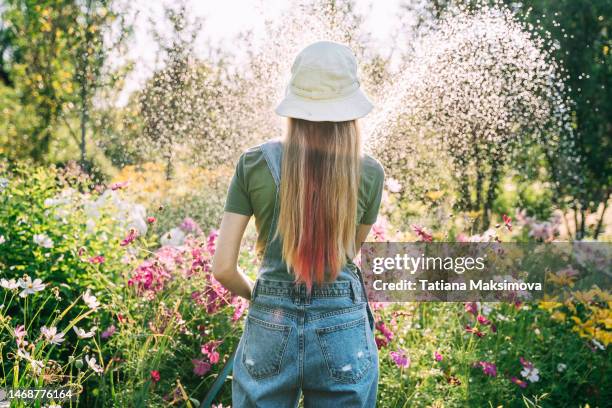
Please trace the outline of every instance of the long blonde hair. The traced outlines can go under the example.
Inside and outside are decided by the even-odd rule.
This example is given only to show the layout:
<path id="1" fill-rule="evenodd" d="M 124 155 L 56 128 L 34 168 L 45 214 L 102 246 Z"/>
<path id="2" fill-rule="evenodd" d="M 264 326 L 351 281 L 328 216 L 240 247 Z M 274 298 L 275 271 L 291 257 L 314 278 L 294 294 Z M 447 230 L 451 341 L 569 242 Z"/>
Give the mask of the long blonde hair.
<path id="1" fill-rule="evenodd" d="M 282 237 L 282 255 L 287 264 L 293 271 L 298 282 L 303 282 L 310 289 L 314 283 L 320 284 L 326 280 L 334 280 L 347 259 L 355 255 L 356 216 L 359 184 L 361 149 L 360 134 L 356 120 L 341 122 L 313 122 L 289 117 L 288 129 L 284 147 L 280 188 L 280 210 L 277 233 Z"/>

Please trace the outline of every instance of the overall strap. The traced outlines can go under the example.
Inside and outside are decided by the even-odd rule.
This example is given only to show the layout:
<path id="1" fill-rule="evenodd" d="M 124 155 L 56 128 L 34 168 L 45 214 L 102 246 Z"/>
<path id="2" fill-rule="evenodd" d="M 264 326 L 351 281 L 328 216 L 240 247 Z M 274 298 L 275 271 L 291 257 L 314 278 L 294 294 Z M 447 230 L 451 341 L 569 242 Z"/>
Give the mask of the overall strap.
<path id="1" fill-rule="evenodd" d="M 282 156 L 283 150 L 283 146 L 280 140 L 272 140 L 266 142 L 261 145 L 261 149 L 263 153 L 265 159 L 274 179 L 277 189 L 280 187 L 281 165 Z"/>

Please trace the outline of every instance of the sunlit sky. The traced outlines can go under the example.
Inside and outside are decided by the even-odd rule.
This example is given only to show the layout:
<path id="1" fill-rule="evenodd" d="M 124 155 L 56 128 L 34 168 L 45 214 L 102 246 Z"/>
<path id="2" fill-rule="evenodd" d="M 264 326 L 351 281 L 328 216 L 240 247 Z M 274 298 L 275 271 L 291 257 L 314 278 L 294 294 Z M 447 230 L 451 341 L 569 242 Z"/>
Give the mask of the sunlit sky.
<path id="1" fill-rule="evenodd" d="M 288 0 L 219 0 L 211 1 L 185 0 L 191 15 L 201 17 L 203 21 L 202 33 L 194 47 L 197 53 L 205 54 L 207 40 L 232 52 L 232 39 L 241 32 L 252 30 L 256 39 L 264 32 L 264 20 L 274 18 L 292 4 Z M 138 15 L 135 21 L 134 35 L 129 46 L 127 57 L 136 62 L 135 70 L 128 80 L 122 102 L 125 102 L 125 96 L 141 85 L 151 72 L 156 63 L 157 47 L 152 35 L 152 21 L 158 28 L 164 26 L 164 5 L 167 1 L 135 0 L 129 2 Z M 383 49 L 397 21 L 397 14 L 401 0 L 356 0 L 357 9 L 366 16 L 365 29 L 372 33 L 373 39 Z"/>

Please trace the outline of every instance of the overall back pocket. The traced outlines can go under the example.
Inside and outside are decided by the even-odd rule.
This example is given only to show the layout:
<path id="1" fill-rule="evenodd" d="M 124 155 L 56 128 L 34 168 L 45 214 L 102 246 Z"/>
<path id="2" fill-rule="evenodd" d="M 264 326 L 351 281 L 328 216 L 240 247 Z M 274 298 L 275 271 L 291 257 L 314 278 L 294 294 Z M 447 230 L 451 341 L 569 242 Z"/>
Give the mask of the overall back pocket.
<path id="1" fill-rule="evenodd" d="M 248 315 L 245 326 L 245 342 L 242 355 L 242 361 L 246 369 L 253 378 L 260 379 L 276 375 L 280 372 L 283 358 L 291 330 L 290 326 L 271 323 L 249 316 Z"/>
<path id="2" fill-rule="evenodd" d="M 370 348 L 366 330 L 367 330 L 366 320 L 364 316 L 358 320 L 329 327 L 316 329 L 317 334 L 324 358 L 328 368 L 331 377 L 338 382 L 349 383 L 356 383 L 365 375 L 372 364 L 372 352 Z"/>

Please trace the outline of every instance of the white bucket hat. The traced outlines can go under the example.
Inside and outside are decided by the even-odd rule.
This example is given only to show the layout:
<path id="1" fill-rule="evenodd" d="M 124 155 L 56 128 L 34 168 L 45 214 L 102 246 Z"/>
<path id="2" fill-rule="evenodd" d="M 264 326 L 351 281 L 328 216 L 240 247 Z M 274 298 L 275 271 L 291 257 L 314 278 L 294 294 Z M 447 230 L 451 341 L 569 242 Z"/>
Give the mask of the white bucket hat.
<path id="1" fill-rule="evenodd" d="M 303 119 L 310 121 L 326 121 L 339 122 L 357 119 L 367 115 L 374 107 L 360 87 L 360 83 L 357 76 L 357 63 L 352 51 L 346 46 L 335 42 L 321 41 L 309 45 L 299 53 L 294 62 L 291 71 L 292 75 L 284 98 L 275 110 L 278 115 L 288 117 Z"/>

